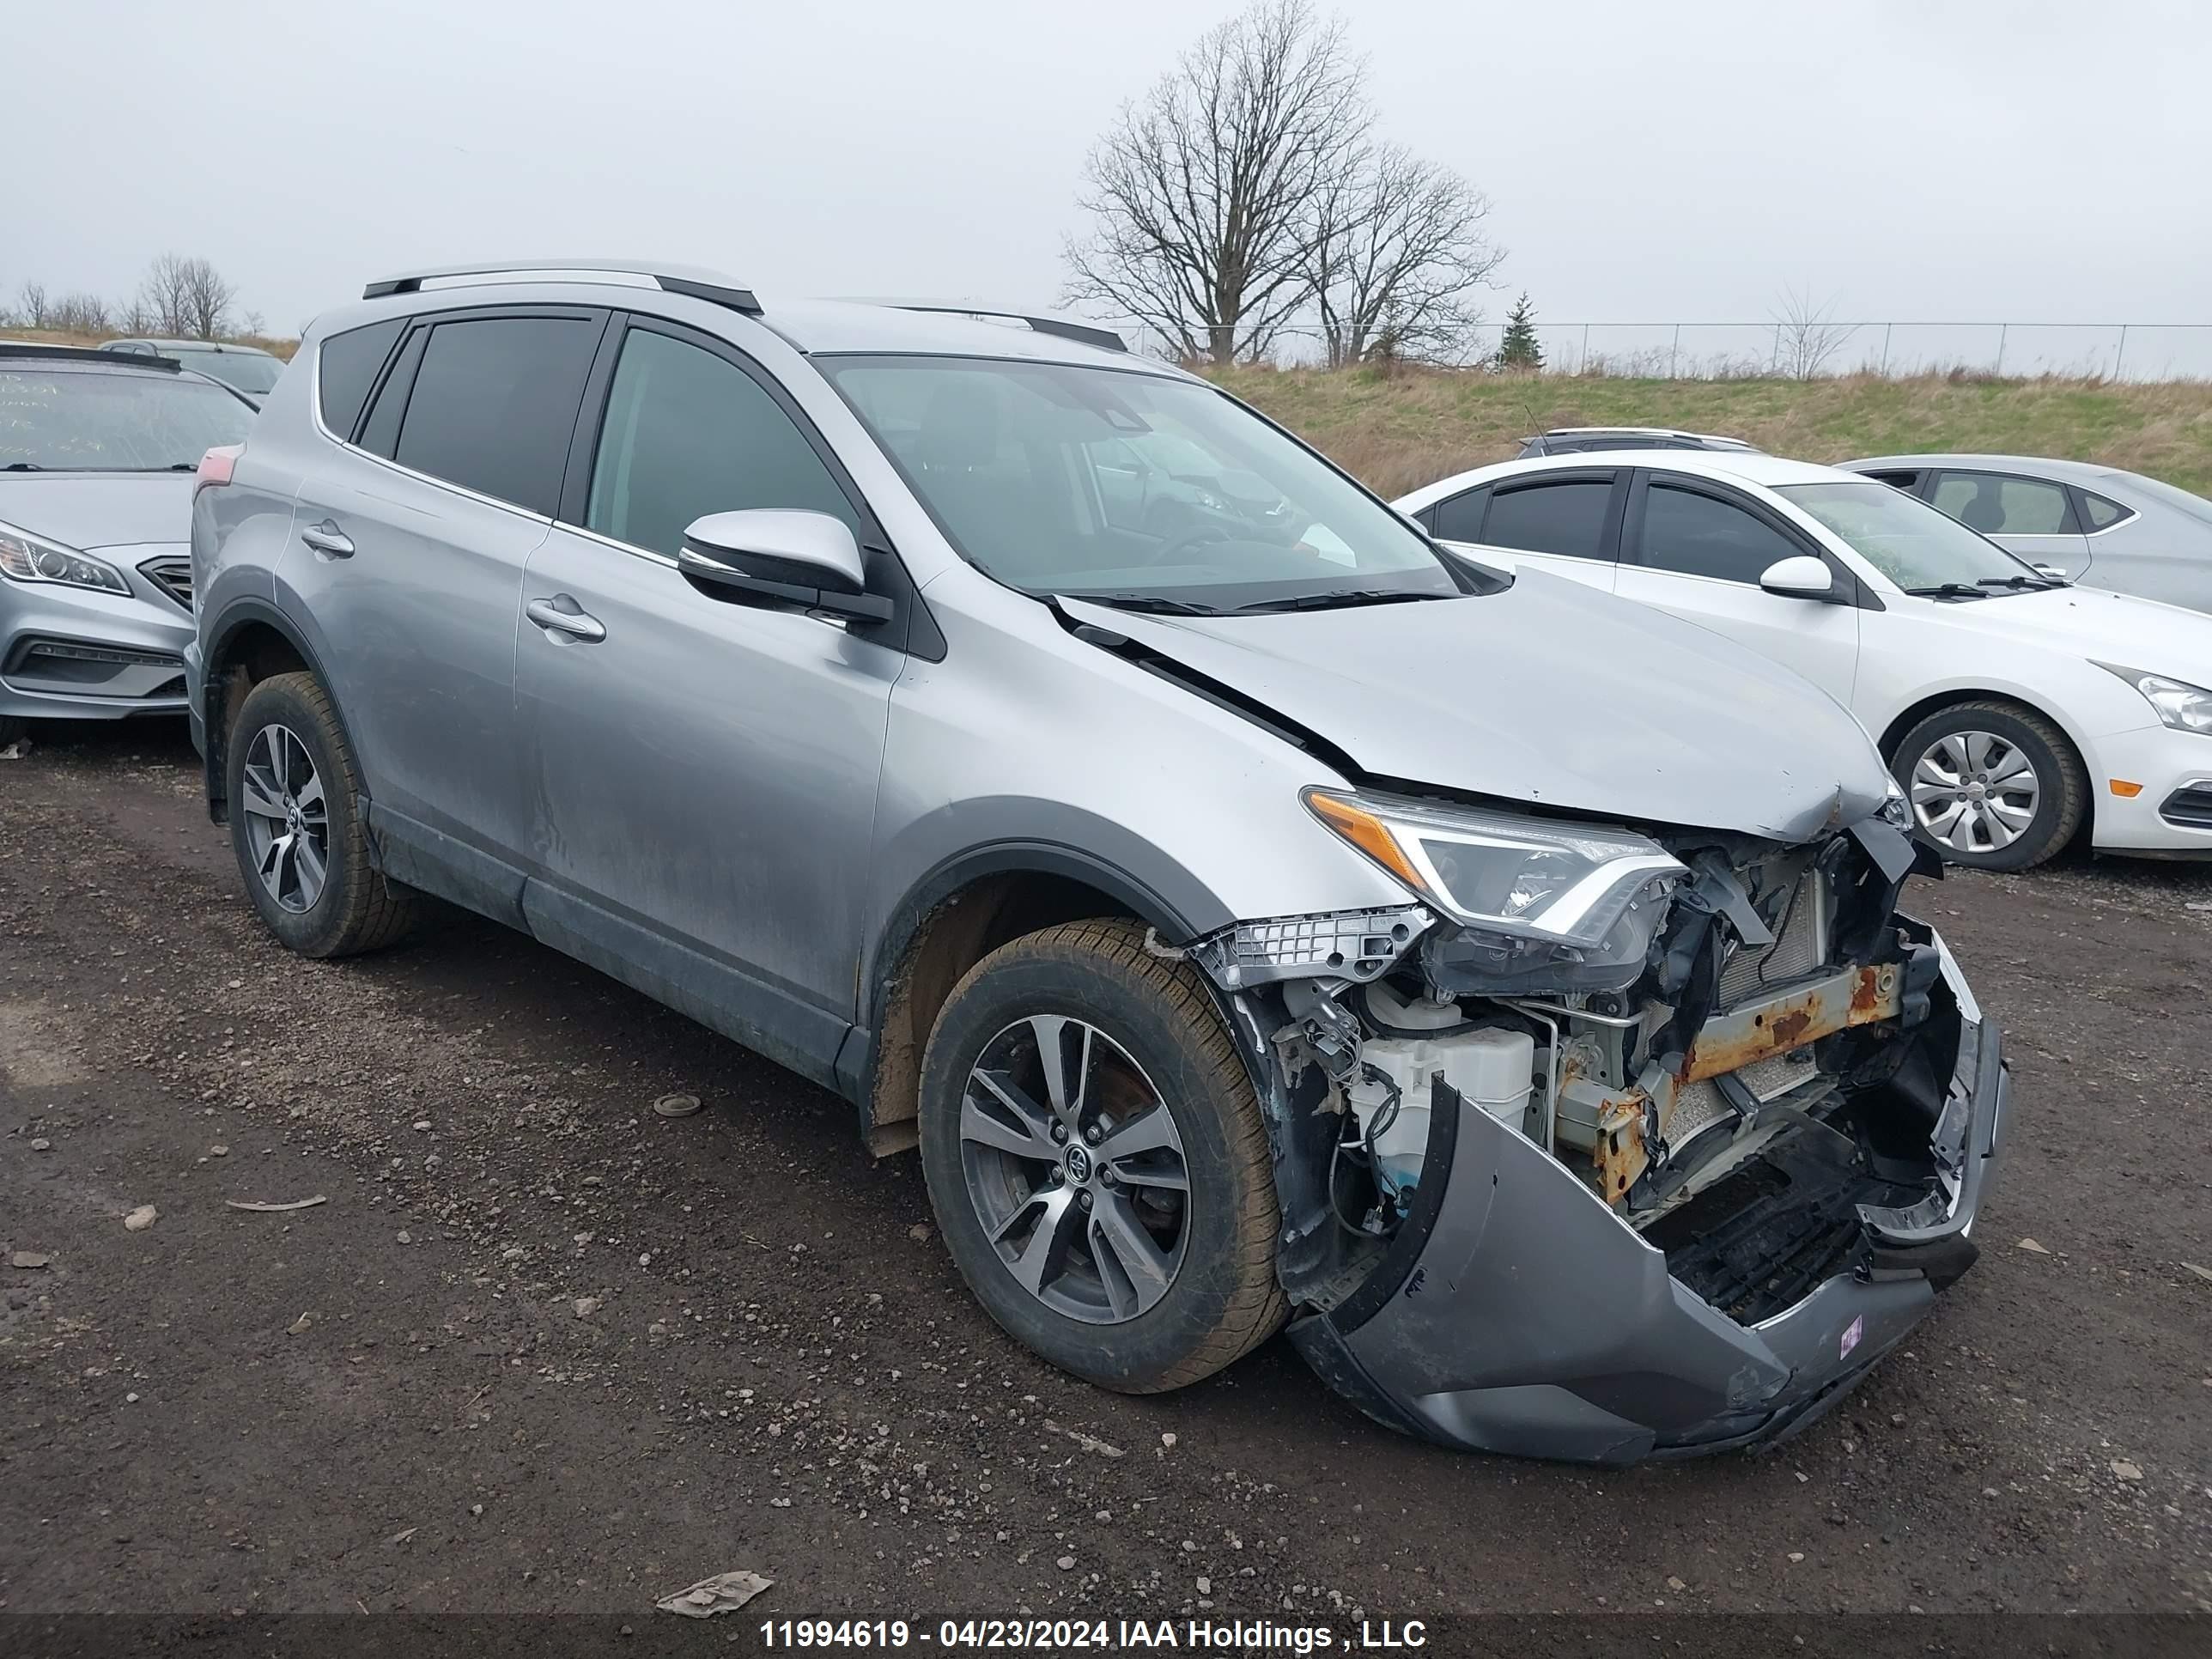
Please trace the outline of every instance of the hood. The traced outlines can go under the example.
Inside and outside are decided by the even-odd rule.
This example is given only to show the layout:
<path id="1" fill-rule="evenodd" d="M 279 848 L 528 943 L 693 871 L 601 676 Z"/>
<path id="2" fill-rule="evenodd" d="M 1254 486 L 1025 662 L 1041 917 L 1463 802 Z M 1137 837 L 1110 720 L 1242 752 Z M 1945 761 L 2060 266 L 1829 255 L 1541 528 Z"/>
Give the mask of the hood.
<path id="1" fill-rule="evenodd" d="M 1069 614 L 1136 641 L 1328 739 L 1370 776 L 1625 820 L 1719 829 L 1801 842 L 1881 810 L 1890 779 L 1870 738 L 1851 714 L 1812 684 L 1703 628 L 1547 573 L 1523 570 L 1509 588 L 1491 596 L 1221 618 L 1142 615 L 1077 600 L 1060 601 Z"/>
<path id="2" fill-rule="evenodd" d="M 1984 639 L 1994 637 L 2058 653 L 2072 659 L 2108 662 L 2202 685 L 2212 682 L 2212 614 L 2087 586 L 2012 593 L 1985 600 L 1920 601 L 1944 619 Z"/>
<path id="3" fill-rule="evenodd" d="M 187 472 L 125 473 L 0 473 L 0 521 L 78 550 L 152 544 L 181 544 L 189 541 L 194 475 Z"/>

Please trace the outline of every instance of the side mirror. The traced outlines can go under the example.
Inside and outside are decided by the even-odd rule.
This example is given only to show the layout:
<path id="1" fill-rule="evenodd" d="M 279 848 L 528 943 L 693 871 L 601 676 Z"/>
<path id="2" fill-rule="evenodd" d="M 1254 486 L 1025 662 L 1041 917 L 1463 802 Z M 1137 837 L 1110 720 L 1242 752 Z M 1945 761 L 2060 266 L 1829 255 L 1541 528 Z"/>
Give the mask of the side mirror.
<path id="1" fill-rule="evenodd" d="M 726 512 L 702 517 L 687 526 L 677 563 L 684 576 L 735 598 L 764 605 L 789 605 L 866 622 L 887 622 L 894 612 L 890 599 L 866 593 L 863 557 L 849 526 L 831 514 L 804 510 L 761 508 Z"/>
<path id="2" fill-rule="evenodd" d="M 2070 583 L 2071 579 L 2063 569 L 2048 563 L 2038 562 L 2032 566 L 2039 574 L 2054 580 Z"/>
<path id="3" fill-rule="evenodd" d="M 1759 583 L 1763 591 L 1781 597 L 1833 602 L 1837 597 L 1832 572 L 1821 559 L 1809 555 L 1796 555 L 1778 561 L 1763 572 Z"/>

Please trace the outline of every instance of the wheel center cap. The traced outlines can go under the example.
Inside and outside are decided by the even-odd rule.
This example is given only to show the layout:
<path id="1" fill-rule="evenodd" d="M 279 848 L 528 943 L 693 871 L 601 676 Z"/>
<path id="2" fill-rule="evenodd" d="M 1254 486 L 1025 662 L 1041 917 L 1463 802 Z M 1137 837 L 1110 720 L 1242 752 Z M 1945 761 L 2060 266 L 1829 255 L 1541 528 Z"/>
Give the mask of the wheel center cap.
<path id="1" fill-rule="evenodd" d="M 1064 1168 L 1069 1182 L 1077 1185 L 1085 1184 L 1091 1180 L 1093 1171 L 1093 1159 L 1087 1149 L 1080 1144 L 1072 1144 L 1066 1148 L 1064 1158 Z"/>
<path id="2" fill-rule="evenodd" d="M 1968 785 L 1966 792 L 1969 799 L 1978 801 L 1985 798 L 1988 793 L 1986 786 L 1977 781 Z"/>

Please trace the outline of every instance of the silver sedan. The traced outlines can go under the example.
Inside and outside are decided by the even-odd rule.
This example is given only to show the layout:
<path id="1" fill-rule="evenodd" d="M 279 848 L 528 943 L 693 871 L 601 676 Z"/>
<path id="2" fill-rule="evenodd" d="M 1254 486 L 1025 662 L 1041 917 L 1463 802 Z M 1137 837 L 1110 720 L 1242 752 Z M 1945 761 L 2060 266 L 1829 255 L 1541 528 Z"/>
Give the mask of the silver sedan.
<path id="1" fill-rule="evenodd" d="M 1991 454 L 1917 454 L 1871 458 L 1841 464 L 1917 495 L 2025 559 L 2050 567 L 2085 585 L 2212 612 L 2212 501 L 2154 478 L 2093 463 Z"/>

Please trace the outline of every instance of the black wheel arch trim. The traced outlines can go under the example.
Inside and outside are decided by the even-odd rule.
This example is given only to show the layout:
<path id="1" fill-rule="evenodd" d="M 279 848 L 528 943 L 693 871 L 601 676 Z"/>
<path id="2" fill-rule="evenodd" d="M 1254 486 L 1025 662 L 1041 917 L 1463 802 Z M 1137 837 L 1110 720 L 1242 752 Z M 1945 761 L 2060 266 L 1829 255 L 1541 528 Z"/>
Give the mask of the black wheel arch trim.
<path id="1" fill-rule="evenodd" d="M 908 888 L 871 942 L 859 972 L 856 1024 L 836 1061 L 837 1087 L 865 1109 L 872 1088 L 878 1040 L 890 979 L 928 916 L 950 896 L 981 878 L 1000 874 L 1028 873 L 1073 879 L 1100 890 L 1175 944 L 1186 943 L 1225 921 L 1194 919 L 1146 883 L 1121 866 L 1073 845 L 1039 839 L 1012 839 L 972 847 L 940 860 Z"/>
<path id="2" fill-rule="evenodd" d="M 206 641 L 198 713 L 204 728 L 204 784 L 210 819 L 218 823 L 228 823 L 227 736 L 221 720 L 226 677 L 220 668 L 228 647 L 245 627 L 256 623 L 267 626 L 284 639 L 328 692 L 332 687 L 318 654 L 300 629 L 271 601 L 247 595 L 230 601 L 212 624 L 203 623 L 202 636 Z M 332 691 L 331 707 L 343 738 L 359 767 L 361 756 L 347 726 L 345 714 Z M 368 791 L 360 791 L 366 811 Z"/>
<path id="3" fill-rule="evenodd" d="M 876 938 L 863 975 L 860 1024 L 869 1027 L 879 1015 L 889 976 L 930 913 L 957 891 L 985 877 L 1010 873 L 1030 873 L 1074 879 L 1104 893 L 1159 932 L 1168 943 L 1182 944 L 1221 924 L 1192 920 L 1152 886 L 1121 866 L 1073 845 L 1041 840 L 1011 840 L 980 845 L 945 859 L 918 879 L 890 911 L 887 923 Z"/>

